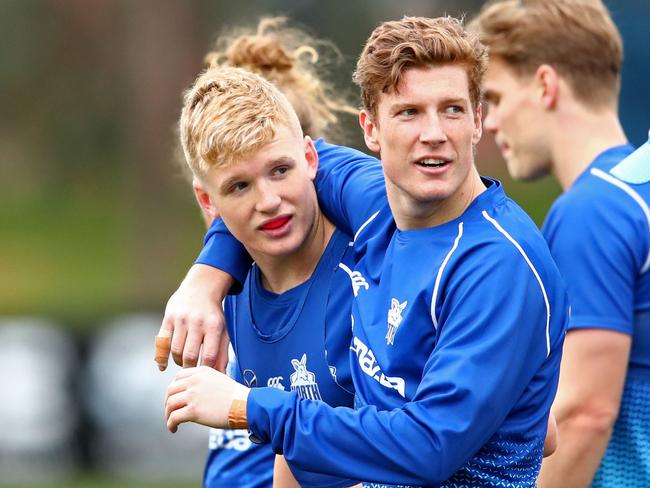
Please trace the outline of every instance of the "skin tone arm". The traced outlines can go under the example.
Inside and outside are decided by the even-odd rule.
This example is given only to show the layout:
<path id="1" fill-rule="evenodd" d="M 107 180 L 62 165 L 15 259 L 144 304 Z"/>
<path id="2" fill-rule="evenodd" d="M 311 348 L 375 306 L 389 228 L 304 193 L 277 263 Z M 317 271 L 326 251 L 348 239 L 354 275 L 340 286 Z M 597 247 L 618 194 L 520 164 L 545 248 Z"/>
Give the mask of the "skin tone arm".
<path id="1" fill-rule="evenodd" d="M 276 455 L 275 459 L 273 477 L 273 488 L 300 488 L 300 486 L 293 476 L 287 463 L 284 457 L 280 455 Z M 362 484 L 357 484 L 350 488 L 362 488 Z"/>
<path id="2" fill-rule="evenodd" d="M 179 366 L 192 367 L 198 364 L 199 352 L 201 357 L 201 364 L 224 371 L 227 363 L 228 336 L 221 304 L 233 282 L 232 276 L 220 270 L 203 264 L 194 264 L 176 292 L 171 296 L 167 304 L 159 335 L 171 337 L 171 341 L 156 341 L 155 357 L 160 370 L 166 369 L 170 348 L 174 360 Z"/>
<path id="3" fill-rule="evenodd" d="M 539 488 L 548 488 L 560 486 L 571 488 L 586 487 L 590 484 L 605 452 L 618 412 L 625 379 L 631 344 L 631 337 L 625 334 L 601 329 L 577 329 L 569 332 L 565 340 L 558 391 L 553 407 L 558 426 L 559 445 L 554 456 L 544 459 L 538 482 Z"/>
<path id="4" fill-rule="evenodd" d="M 273 488 L 300 488 L 299 483 L 295 479 L 284 457 L 280 455 L 276 455 L 275 458 L 273 476 Z"/>
<path id="5" fill-rule="evenodd" d="M 558 443 L 557 422 L 553 413 L 551 412 L 548 419 L 547 432 L 544 444 L 543 456 L 547 457 L 553 454 L 557 449 Z"/>

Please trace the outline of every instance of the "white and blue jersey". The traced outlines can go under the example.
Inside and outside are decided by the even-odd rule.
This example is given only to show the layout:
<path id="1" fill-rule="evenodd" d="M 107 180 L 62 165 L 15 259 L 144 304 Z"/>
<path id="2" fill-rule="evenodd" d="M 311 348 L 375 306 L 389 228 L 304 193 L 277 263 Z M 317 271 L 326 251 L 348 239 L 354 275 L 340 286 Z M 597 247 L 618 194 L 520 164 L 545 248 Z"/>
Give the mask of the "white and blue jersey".
<path id="1" fill-rule="evenodd" d="M 555 393 L 568 307 L 561 280 L 542 237 L 526 214 L 504 194 L 499 181 L 484 180 L 488 187 L 458 219 L 430 229 L 403 231 L 397 230 L 386 200 L 382 174 L 376 160 L 354 150 L 319 143 L 320 167 L 316 182 L 321 206 L 337 225 L 353 234 L 358 263 L 354 269 L 353 340 L 350 348 L 357 409 L 334 409 L 321 402 L 301 401 L 298 396 L 270 388 L 252 389 L 248 401 L 248 420 L 253 434 L 283 454 L 292 467 L 370 482 L 434 486 L 478 486 L 533 487 L 540 467 L 549 409 Z"/>
<path id="2" fill-rule="evenodd" d="M 245 282 L 241 293 L 227 298 L 224 305 L 226 321 L 236 359 L 233 377 L 249 387 L 267 386 L 282 391 L 293 391 L 301 398 L 323 401 L 333 406 L 353 406 L 353 392 L 348 351 L 351 335 L 351 304 L 353 295 L 351 278 L 352 254 L 349 236 L 337 230 L 332 236 L 317 266 L 309 280 L 279 295 L 265 290 L 262 285 L 259 268 L 254 265 Z M 204 486 L 233 486 L 244 487 L 271 486 L 274 451 L 268 446 L 251 445 L 247 431 L 238 431 L 224 431 L 219 434 L 227 441 L 219 444 L 220 449 L 211 449 L 204 477 Z M 292 469 L 293 473 L 302 486 L 336 487 L 352 485 L 356 482 Z"/>
<path id="3" fill-rule="evenodd" d="M 614 147 L 602 152 L 553 205 L 543 227 L 543 233 L 567 285 L 572 310 L 569 329 L 600 328 L 632 335 L 632 345 L 626 381 L 619 415 L 606 453 L 593 483 L 597 487 L 650 487 L 650 272 L 650 146 L 646 143 L 634 156 L 627 158 L 635 149 L 628 145 Z"/>

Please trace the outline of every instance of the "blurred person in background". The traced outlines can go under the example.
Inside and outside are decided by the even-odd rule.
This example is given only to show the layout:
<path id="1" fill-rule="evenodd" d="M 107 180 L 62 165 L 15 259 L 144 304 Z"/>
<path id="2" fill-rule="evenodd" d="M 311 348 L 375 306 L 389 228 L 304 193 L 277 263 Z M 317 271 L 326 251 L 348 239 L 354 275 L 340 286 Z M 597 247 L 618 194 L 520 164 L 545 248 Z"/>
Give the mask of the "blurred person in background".
<path id="1" fill-rule="evenodd" d="M 507 0 L 487 3 L 471 25 L 489 48 L 490 57 L 485 86 L 488 111 L 483 126 L 493 134 L 513 178 L 530 180 L 552 173 L 565 191 L 552 206 L 542 230 L 568 287 L 572 314 L 564 349 L 559 388 L 553 408 L 559 427 L 559 448 L 555 454 L 544 461 L 539 480 L 540 487 L 582 487 L 590 485 L 597 487 L 650 487 L 650 273 L 646 272 L 650 266 L 650 176 L 647 162 L 637 158 L 632 165 L 624 159 L 635 150 L 628 142 L 617 115 L 622 55 L 622 39 L 605 6 L 598 0 Z"/>
<path id="2" fill-rule="evenodd" d="M 357 115 L 358 111 L 328 82 L 322 73 L 325 67 L 337 61 L 340 55 L 331 43 L 313 38 L 300 29 L 287 26 L 287 19 L 280 17 L 266 17 L 261 19 L 255 29 L 236 28 L 221 36 L 215 43 L 215 49 L 206 55 L 206 64 L 210 70 L 231 67 L 240 67 L 260 75 L 274 83 L 288 99 L 296 113 L 303 133 L 316 139 L 325 136 L 330 140 L 336 140 L 339 133 L 337 129 L 340 115 Z M 273 463 L 275 455 L 269 446 L 253 445 L 246 430 L 213 429 L 210 434 L 208 458 L 204 475 L 204 486 L 270 487 L 273 482 Z M 301 356 L 289 358 L 279 353 L 282 345 L 252 336 L 248 340 L 261 352 L 265 348 L 276 351 L 278 357 L 272 361 L 265 357 L 266 364 L 261 365 L 247 357 L 243 359 L 244 367 L 233 355 L 229 359 L 227 372 L 240 383 L 251 382 L 243 373 L 255 371 L 257 381 L 266 385 L 271 378 L 277 388 L 288 387 L 289 375 L 284 373 L 284 385 L 278 373 L 278 362 L 285 360 L 284 369 L 291 365 L 291 359 L 300 360 Z M 351 404 L 352 386 L 347 363 L 336 367 L 336 379 L 341 385 L 341 392 L 333 396 L 322 381 L 320 388 L 327 402 Z M 343 332 L 331 327 L 328 359 L 334 364 L 340 363 L 339 358 L 347 359 L 345 352 L 351 336 L 349 325 Z M 285 311 L 280 315 L 285 319 L 291 304 L 289 293 L 276 296 L 259 291 L 250 297 L 253 310 L 258 302 L 277 312 L 278 306 L 266 302 L 270 301 L 280 305 Z M 176 326 L 172 343 L 172 351 L 189 351 L 192 337 Z M 342 308 L 336 312 L 337 318 L 349 320 L 349 298 L 344 292 L 343 305 L 340 299 L 331 301 Z M 198 359 L 178 352 L 173 355 L 179 365 L 195 365 Z M 207 226 L 211 224 L 215 214 L 202 205 L 201 210 Z M 279 461 L 275 480 L 291 474 L 285 468 L 286 464 Z M 315 315 L 324 319 L 326 315 L 325 304 L 306 303 L 312 306 L 316 305 Z M 201 363 L 213 365 L 214 361 L 204 345 Z M 324 344 L 312 339 L 312 348 L 323 352 Z M 336 283 L 350 279 L 339 269 Z M 332 337 L 342 343 L 332 353 Z M 234 349 L 240 351 L 243 333 Z M 350 239 L 338 237 L 338 241 L 347 243 Z M 180 343 L 184 335 L 187 339 L 185 344 Z M 270 324 L 265 324 L 263 328 L 270 329 Z M 309 334 L 316 332 L 311 327 Z M 195 185 L 201 184 L 194 178 Z"/>
<path id="3" fill-rule="evenodd" d="M 174 432 L 179 422 L 194 421 L 211 425 L 250 425 L 253 433 L 303 469 L 382 482 L 435 485 L 533 486 L 540 465 L 549 408 L 555 391 L 566 322 L 564 290 L 545 243 L 532 222 L 504 194 L 499 181 L 480 178 L 473 163 L 473 149 L 481 135 L 480 91 L 486 59 L 484 47 L 453 18 L 407 18 L 382 24 L 372 34 L 359 61 L 356 76 L 365 97 L 360 119 L 368 148 L 381 153 L 387 185 L 375 159 L 366 156 L 350 157 L 350 149 L 321 152 L 317 186 L 323 207 L 354 235 L 354 247 L 361 255 L 355 269 L 354 334 L 351 353 L 357 410 L 331 407 L 269 388 L 244 388 L 207 367 L 183 370 L 168 390 L 167 408 L 168 426 Z M 228 261 L 233 250 L 221 243 L 216 247 L 208 241 L 207 246 L 217 261 Z M 206 275 L 204 295 L 219 287 Z M 506 278 L 517 286 L 502 287 Z"/>

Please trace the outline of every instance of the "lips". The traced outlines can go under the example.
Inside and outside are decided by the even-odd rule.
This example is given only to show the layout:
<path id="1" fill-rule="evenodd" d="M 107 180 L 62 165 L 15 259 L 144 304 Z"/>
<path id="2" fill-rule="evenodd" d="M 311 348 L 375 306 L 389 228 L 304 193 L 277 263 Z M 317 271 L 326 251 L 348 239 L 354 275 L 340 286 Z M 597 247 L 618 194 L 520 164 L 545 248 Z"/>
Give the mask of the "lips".
<path id="1" fill-rule="evenodd" d="M 279 229 L 283 227 L 291 220 L 291 216 L 282 216 L 275 218 L 265 222 L 259 228 L 265 231 L 271 231 Z"/>
<path id="2" fill-rule="evenodd" d="M 415 163 L 419 168 L 426 171 L 427 173 L 432 172 L 437 172 L 441 171 L 445 168 L 451 163 L 451 159 L 440 157 L 433 156 L 416 159 Z"/>

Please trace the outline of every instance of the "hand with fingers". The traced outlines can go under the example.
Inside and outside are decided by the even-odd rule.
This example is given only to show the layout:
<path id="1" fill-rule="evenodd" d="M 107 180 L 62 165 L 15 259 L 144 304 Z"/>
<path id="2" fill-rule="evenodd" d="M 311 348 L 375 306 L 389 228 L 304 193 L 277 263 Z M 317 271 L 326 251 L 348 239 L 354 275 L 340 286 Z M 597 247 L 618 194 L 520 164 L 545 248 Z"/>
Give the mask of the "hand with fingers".
<path id="1" fill-rule="evenodd" d="M 161 371 L 166 369 L 170 351 L 175 363 L 183 367 L 192 367 L 197 366 L 200 354 L 202 365 L 224 371 L 227 363 L 228 339 L 222 307 L 222 302 L 233 282 L 231 276 L 218 269 L 200 264 L 194 264 L 178 289 L 169 299 L 159 333 L 155 340 L 155 350 L 154 359 Z"/>
<path id="2" fill-rule="evenodd" d="M 232 407 L 234 402 L 239 401 L 245 417 L 245 403 L 250 389 L 220 372 L 205 366 L 183 369 L 178 372 L 173 382 L 168 386 L 165 397 L 165 414 L 168 430 L 173 433 L 177 431 L 179 424 L 189 421 L 216 428 L 232 428 L 241 426 L 232 425 Z"/>

